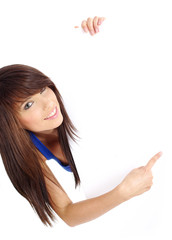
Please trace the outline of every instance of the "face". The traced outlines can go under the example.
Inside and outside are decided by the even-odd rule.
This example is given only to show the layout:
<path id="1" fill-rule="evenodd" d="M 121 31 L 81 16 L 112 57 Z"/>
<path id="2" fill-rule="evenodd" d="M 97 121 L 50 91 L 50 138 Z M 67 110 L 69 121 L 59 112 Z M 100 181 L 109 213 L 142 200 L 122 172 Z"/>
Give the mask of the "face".
<path id="1" fill-rule="evenodd" d="M 52 90 L 48 87 L 44 87 L 39 93 L 32 96 L 25 102 L 21 104 L 23 105 L 19 105 L 19 117 L 18 117 L 21 124 L 24 129 L 29 130 L 36 133 L 51 133 L 53 129 L 58 128 L 56 127 L 60 126 L 63 121 L 63 117 L 61 113 L 60 107 L 56 96 Z M 49 118 L 51 114 L 55 117 Z M 55 111 L 57 111 L 55 115 L 55 116 L 54 115 Z"/>

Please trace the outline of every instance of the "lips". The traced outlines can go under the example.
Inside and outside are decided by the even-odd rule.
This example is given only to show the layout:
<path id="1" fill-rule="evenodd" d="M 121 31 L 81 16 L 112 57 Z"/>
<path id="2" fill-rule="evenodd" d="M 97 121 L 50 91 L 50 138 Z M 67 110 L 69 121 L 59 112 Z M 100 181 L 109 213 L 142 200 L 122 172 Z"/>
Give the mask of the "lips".
<path id="1" fill-rule="evenodd" d="M 45 120 L 53 117 L 57 114 L 57 107 L 53 108 L 53 109 L 50 113 L 45 119 Z"/>

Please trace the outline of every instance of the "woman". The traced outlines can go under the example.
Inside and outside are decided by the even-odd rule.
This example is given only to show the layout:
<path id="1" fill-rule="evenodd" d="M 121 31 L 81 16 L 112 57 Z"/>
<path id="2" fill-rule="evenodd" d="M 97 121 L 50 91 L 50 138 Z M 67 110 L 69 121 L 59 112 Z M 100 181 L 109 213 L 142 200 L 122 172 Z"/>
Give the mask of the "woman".
<path id="1" fill-rule="evenodd" d="M 146 165 L 131 171 L 117 187 L 103 195 L 93 198 L 73 203 L 46 163 L 47 159 L 54 158 L 63 170 L 73 174 L 76 188 L 80 183 L 80 178 L 70 149 L 69 140 L 69 136 L 72 140 L 76 141 L 74 134 L 77 138 L 77 130 L 72 123 L 65 109 L 62 98 L 54 83 L 45 75 L 37 69 L 24 65 L 18 64 L 2 67 L 0 71 L 0 153 L 7 173 L 13 185 L 20 194 L 28 200 L 31 205 L 35 210 L 43 223 L 52 226 L 50 219 L 55 220 L 53 209 L 61 219 L 67 224 L 72 227 L 92 220 L 98 217 L 127 200 L 143 193 L 151 188 L 152 184 L 152 174 L 151 169 L 157 160 L 161 156 L 161 152 L 157 153 Z M 88 20 L 82 23 L 83 30 L 86 25 L 90 32 L 97 27 L 99 18 L 94 18 L 94 20 L 89 18 Z"/>

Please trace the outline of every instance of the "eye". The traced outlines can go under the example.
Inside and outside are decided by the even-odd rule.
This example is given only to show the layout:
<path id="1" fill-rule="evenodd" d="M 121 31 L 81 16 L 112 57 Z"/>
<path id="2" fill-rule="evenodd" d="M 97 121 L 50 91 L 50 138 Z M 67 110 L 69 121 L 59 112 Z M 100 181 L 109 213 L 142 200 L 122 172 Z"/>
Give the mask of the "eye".
<path id="1" fill-rule="evenodd" d="M 24 109 L 26 110 L 29 109 L 32 105 L 27 108 L 26 107 L 26 106 L 30 105 L 28 104 L 33 102 L 29 102 L 25 105 Z M 43 90 L 42 88 L 40 93 L 44 92 L 46 89 L 46 87 L 43 88 Z"/>
<path id="2" fill-rule="evenodd" d="M 30 103 L 32 102 L 28 102 L 25 106 L 24 109 L 26 110 L 30 108 L 30 106 L 27 108 L 26 108 L 29 104 Z M 32 105 L 31 104 L 31 106 L 32 106 Z"/>

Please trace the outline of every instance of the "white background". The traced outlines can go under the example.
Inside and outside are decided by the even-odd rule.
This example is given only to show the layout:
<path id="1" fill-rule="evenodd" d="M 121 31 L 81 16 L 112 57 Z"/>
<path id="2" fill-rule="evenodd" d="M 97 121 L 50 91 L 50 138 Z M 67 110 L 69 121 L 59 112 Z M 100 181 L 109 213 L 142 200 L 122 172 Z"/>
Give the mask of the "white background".
<path id="1" fill-rule="evenodd" d="M 171 198 L 171 169 L 172 117 L 171 110 L 172 96 L 171 92 L 172 68 L 172 36 L 171 32 L 172 24 L 172 11 L 171 2 L 166 0 L 124 1 L 67 0 L 59 1 L 52 0 L 46 1 L 42 0 L 14 1 L 5 0 L 0 2 L 0 67 L 17 63 L 33 66 L 49 76 L 56 85 L 64 99 L 64 103 L 71 119 L 79 131 L 81 139 L 78 145 L 72 143 L 72 150 L 87 198 L 94 197 L 106 192 L 117 186 L 132 169 L 146 164 L 151 157 L 161 150 L 163 155 L 153 168 L 154 184 L 151 190 L 122 204 L 96 220 L 73 228 L 64 229 L 56 224 L 54 228 L 48 228 L 44 227 L 25 199 L 21 197 L 13 187 L 5 171 L 1 160 L 0 164 L 0 239 L 30 239 L 34 237 L 40 237 L 40 239 L 65 239 L 69 238 L 82 239 L 104 238 L 113 239 L 155 239 L 160 236 L 171 240 L 170 221 L 167 217 L 172 215 Z M 80 26 L 82 21 L 94 16 L 107 17 L 100 28 L 100 32 L 94 36 L 84 33 Z"/>

